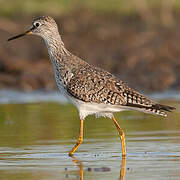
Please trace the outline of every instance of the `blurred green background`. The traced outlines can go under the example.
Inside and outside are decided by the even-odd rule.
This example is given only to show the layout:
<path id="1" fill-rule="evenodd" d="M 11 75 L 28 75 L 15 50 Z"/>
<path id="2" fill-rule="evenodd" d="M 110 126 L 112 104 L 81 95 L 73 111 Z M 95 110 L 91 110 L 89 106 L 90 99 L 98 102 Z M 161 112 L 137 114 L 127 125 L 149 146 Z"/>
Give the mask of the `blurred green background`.
<path id="1" fill-rule="evenodd" d="M 155 9 L 160 8 L 166 8 L 163 6 L 177 10 L 179 10 L 180 6 L 180 4 L 179 0 L 133 0 L 129 1 L 123 0 L 103 0 L 99 1 L 95 0 L 33 0 L 29 1 L 15 0 L 17 1 L 9 0 L 5 1 L 1 0 L 1 15 L 7 16 L 22 15 L 29 15 L 43 13 L 49 13 L 58 16 L 63 14 L 66 13 L 66 14 L 71 13 L 72 10 L 79 8 L 84 8 L 95 11 L 100 12 L 106 13 L 111 12 L 126 15 L 138 14 L 140 12 L 139 11 L 138 7 L 150 9 L 153 8 Z"/>

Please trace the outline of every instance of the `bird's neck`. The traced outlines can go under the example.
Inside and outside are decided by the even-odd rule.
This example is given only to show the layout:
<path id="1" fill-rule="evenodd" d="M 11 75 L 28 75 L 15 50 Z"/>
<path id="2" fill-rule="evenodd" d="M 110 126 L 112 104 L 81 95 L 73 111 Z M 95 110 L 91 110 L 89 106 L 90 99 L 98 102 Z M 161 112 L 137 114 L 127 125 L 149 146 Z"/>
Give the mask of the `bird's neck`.
<path id="1" fill-rule="evenodd" d="M 62 61 L 63 59 L 64 58 L 60 58 L 65 55 L 69 55 L 70 53 L 65 47 L 63 42 L 59 34 L 59 33 L 55 35 L 53 33 L 52 37 L 50 34 L 48 37 L 44 38 L 46 46 L 48 49 L 48 51 L 51 61 L 53 61 L 54 64 L 57 61 Z"/>
<path id="2" fill-rule="evenodd" d="M 67 71 L 71 71 L 79 66 L 83 66 L 87 65 L 87 63 L 79 58 L 70 53 L 65 47 L 63 41 L 62 41 L 60 36 L 59 33 L 54 36 L 51 37 L 46 35 L 46 39 L 44 38 L 46 45 L 47 46 L 49 55 L 55 71 L 58 70 L 58 72 L 62 72 L 60 73 L 62 74 Z"/>

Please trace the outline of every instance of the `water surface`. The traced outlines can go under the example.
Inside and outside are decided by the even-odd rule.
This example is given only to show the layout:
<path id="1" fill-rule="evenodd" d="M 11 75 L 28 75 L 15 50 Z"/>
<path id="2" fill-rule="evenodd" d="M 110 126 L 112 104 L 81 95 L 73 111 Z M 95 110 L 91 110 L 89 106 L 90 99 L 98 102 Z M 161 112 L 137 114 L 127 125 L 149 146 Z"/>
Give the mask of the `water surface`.
<path id="1" fill-rule="evenodd" d="M 135 112 L 123 112 L 114 115 L 123 129 L 126 135 L 127 159 L 122 161 L 121 152 L 121 146 L 117 131 L 110 119 L 104 118 L 97 119 L 93 116 L 88 117 L 84 124 L 84 141 L 75 154 L 75 159 L 68 156 L 68 152 L 73 146 L 78 135 L 79 127 L 79 123 L 78 112 L 72 105 L 47 102 L 41 103 L 11 104 L 0 104 L 0 180 L 18 180 L 22 179 L 31 180 L 71 180 L 75 179 L 96 180 L 107 180 L 111 179 L 116 180 L 120 179 L 133 180 L 167 180 L 171 179 L 174 180 L 179 179 L 180 175 L 180 103 L 177 101 L 161 101 L 177 107 L 177 111 L 166 118 Z"/>

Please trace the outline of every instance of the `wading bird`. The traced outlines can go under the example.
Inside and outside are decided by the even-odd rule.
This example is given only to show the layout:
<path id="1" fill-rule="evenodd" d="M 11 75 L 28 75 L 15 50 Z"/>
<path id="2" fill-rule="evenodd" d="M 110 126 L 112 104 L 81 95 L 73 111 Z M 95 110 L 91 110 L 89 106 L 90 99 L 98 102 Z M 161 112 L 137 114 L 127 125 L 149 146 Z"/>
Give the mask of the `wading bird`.
<path id="1" fill-rule="evenodd" d="M 97 116 L 101 116 L 108 117 L 112 119 L 119 133 L 121 141 L 122 149 L 122 156 L 126 158 L 125 135 L 123 131 L 116 120 L 113 115 L 114 112 L 119 112 L 125 110 L 135 110 L 157 115 L 167 116 L 166 111 L 170 112 L 176 108 L 165 105 L 161 105 L 153 101 L 131 88 L 118 78 L 106 71 L 88 64 L 88 63 L 78 57 L 74 55 L 66 49 L 64 44 L 59 33 L 57 25 L 54 19 L 48 16 L 42 16 L 34 20 L 30 29 L 24 33 L 13 37 L 8 39 L 8 41 L 27 35 L 31 34 L 40 36 L 43 38 L 48 49 L 48 52 L 54 69 L 56 81 L 59 89 L 77 108 L 79 112 L 80 122 L 80 130 L 78 140 L 75 145 L 69 153 L 71 157 L 83 140 L 83 123 L 86 116 L 93 114 Z"/>

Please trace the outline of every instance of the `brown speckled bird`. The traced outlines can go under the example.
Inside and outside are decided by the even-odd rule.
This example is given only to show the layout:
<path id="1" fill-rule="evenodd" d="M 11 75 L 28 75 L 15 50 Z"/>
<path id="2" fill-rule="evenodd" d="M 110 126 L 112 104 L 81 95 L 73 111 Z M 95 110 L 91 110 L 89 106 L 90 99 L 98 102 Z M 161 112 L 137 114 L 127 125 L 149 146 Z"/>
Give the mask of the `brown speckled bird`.
<path id="1" fill-rule="evenodd" d="M 170 112 L 176 108 L 165 105 L 161 105 L 153 101 L 129 87 L 123 82 L 118 78 L 106 71 L 88 64 L 80 58 L 76 56 L 71 53 L 66 49 L 59 33 L 57 25 L 53 18 L 46 16 L 44 16 L 34 19 L 32 27 L 29 30 L 22 34 L 13 37 L 8 39 L 8 41 L 15 39 L 28 34 L 32 34 L 40 36 L 44 39 L 46 46 L 47 46 L 49 55 L 54 68 L 55 76 L 57 84 L 60 90 L 77 108 L 79 112 L 80 120 L 80 131 L 78 140 L 76 144 L 73 148 L 69 153 L 71 157 L 82 142 L 83 138 L 83 122 L 86 116 L 93 114 L 97 116 L 103 116 L 111 118 L 116 126 L 120 136 L 122 147 L 122 156 L 126 158 L 125 136 L 123 131 L 115 119 L 113 115 L 114 112 L 119 112 L 125 110 L 134 110 L 141 111 L 145 113 L 149 113 L 163 116 L 167 116 L 166 111 Z"/>

